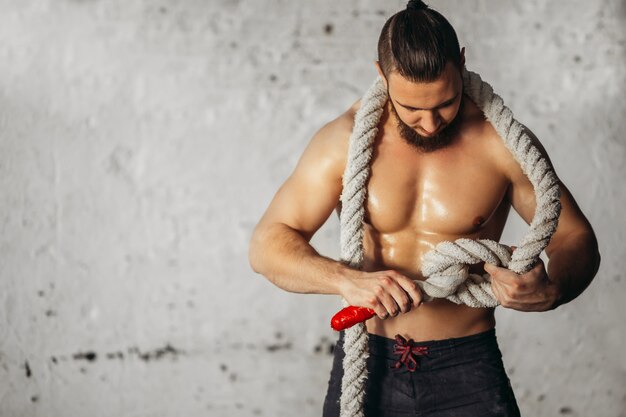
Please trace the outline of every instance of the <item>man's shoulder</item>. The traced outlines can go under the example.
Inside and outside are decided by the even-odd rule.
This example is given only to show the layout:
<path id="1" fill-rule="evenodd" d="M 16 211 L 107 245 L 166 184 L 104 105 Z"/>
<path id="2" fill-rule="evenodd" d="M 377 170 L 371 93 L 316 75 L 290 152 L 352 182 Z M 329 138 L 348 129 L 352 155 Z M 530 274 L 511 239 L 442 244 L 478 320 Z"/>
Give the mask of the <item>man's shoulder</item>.
<path id="1" fill-rule="evenodd" d="M 325 125 L 318 133 L 328 137 L 335 145 L 339 146 L 340 143 L 347 147 L 349 137 L 353 129 L 355 116 L 360 106 L 360 100 L 358 100 L 345 111 L 337 117 Z"/>
<path id="2" fill-rule="evenodd" d="M 318 149 L 327 157 L 335 159 L 336 161 L 345 165 L 345 161 L 347 157 L 350 136 L 354 125 L 354 117 L 358 108 L 358 101 L 345 111 L 334 119 L 327 123 L 319 129 L 312 139 L 310 145 Z"/>
<path id="3" fill-rule="evenodd" d="M 512 178 L 523 176 L 525 177 L 517 160 L 506 144 L 506 140 L 500 136 L 491 122 L 487 120 L 482 110 L 469 99 L 465 123 L 468 135 L 471 139 L 472 145 L 477 147 L 483 152 L 484 156 L 490 159 L 507 177 Z M 540 141 L 529 128 L 522 125 L 524 131 L 543 156 L 549 161 L 549 157 Z"/>
<path id="4" fill-rule="evenodd" d="M 349 140 L 354 122 L 354 116 L 358 107 L 355 106 L 358 102 L 351 106 L 345 111 L 334 119 L 328 122 L 317 131 L 311 139 L 300 160 L 300 165 L 305 169 L 312 169 L 319 173 L 326 172 L 328 176 L 340 179 L 343 175 L 346 166 L 349 144 Z"/>

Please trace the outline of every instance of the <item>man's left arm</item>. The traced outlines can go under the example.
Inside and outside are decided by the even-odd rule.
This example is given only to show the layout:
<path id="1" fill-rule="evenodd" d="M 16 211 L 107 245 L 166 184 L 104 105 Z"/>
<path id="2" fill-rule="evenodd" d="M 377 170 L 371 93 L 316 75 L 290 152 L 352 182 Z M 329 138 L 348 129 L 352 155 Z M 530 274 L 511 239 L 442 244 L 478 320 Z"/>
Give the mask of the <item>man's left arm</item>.
<path id="1" fill-rule="evenodd" d="M 485 264 L 485 271 L 491 275 L 493 292 L 502 306 L 522 311 L 544 311 L 553 309 L 574 299 L 584 291 L 597 273 L 600 262 L 597 239 L 591 225 L 578 206 L 572 195 L 564 184 L 559 181 L 561 196 L 561 211 L 557 228 L 545 250 L 549 259 L 547 271 L 542 260 L 527 273 L 519 275 L 505 268 Z M 512 157 L 506 158 L 503 166 L 511 181 L 508 194 L 512 205 L 528 225 L 532 220 L 536 207 L 534 188 L 517 163 Z M 540 142 L 530 131 L 526 130 L 534 144 L 551 165 L 549 158 Z"/>

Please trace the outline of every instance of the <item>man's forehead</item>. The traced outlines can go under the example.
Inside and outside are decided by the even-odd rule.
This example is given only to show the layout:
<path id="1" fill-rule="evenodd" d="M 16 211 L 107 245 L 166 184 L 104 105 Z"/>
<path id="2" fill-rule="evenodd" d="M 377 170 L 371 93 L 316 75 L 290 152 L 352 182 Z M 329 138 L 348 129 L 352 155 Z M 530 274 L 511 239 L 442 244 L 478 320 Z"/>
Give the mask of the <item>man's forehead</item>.
<path id="1" fill-rule="evenodd" d="M 440 104 L 455 97 L 459 94 L 462 85 L 459 72 L 453 67 L 454 71 L 444 70 L 439 78 L 430 82 L 415 82 L 406 78 L 394 71 L 389 74 L 388 81 L 389 92 L 394 100 L 406 106 L 418 108 L 428 108 L 435 107 Z"/>

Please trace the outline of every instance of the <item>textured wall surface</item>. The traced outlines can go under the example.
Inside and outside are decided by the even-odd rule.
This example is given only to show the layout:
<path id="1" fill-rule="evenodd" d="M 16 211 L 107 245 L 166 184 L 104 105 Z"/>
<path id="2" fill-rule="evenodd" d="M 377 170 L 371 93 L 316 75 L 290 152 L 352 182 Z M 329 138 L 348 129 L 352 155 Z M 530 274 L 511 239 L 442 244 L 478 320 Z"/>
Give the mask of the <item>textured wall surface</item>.
<path id="1" fill-rule="evenodd" d="M 62 417 L 319 416 L 331 362 L 330 350 L 335 337 L 327 323 L 340 304 L 337 297 L 296 295 L 283 292 L 249 270 L 246 245 L 255 224 L 315 131 L 353 103 L 373 81 L 376 40 L 385 19 L 404 5 L 400 1 L 75 0 L 0 0 L 0 415 Z M 626 203 L 625 42 L 626 3 L 619 0 L 553 2 L 549 1 L 431 1 L 431 5 L 449 17 L 466 49 L 467 65 L 490 82 L 517 116 L 541 138 L 557 170 L 593 224 L 600 241 L 604 264 L 592 286 L 574 302 L 546 314 L 497 310 L 499 342 L 522 411 L 525 416 L 626 416 L 625 304 L 626 236 L 623 207 Z M 332 217 L 312 242 L 325 256 L 338 256 L 337 218 Z M 513 215 L 502 242 L 516 243 L 526 226 Z"/>

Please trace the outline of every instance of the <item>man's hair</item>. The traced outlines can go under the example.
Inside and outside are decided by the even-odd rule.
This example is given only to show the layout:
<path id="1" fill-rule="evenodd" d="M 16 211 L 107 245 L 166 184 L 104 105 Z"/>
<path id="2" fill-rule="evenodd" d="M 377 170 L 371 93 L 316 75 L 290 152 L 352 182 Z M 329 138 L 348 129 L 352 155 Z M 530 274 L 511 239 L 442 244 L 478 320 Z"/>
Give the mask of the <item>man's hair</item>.
<path id="1" fill-rule="evenodd" d="M 441 74 L 448 60 L 459 68 L 461 58 L 458 38 L 451 24 L 438 12 L 430 8 L 420 0 L 410 0 L 406 9 L 399 12 L 388 19 L 382 29 L 378 44 L 378 58 L 383 74 L 387 77 L 393 71 L 414 82 L 430 82 L 436 80 Z"/>

